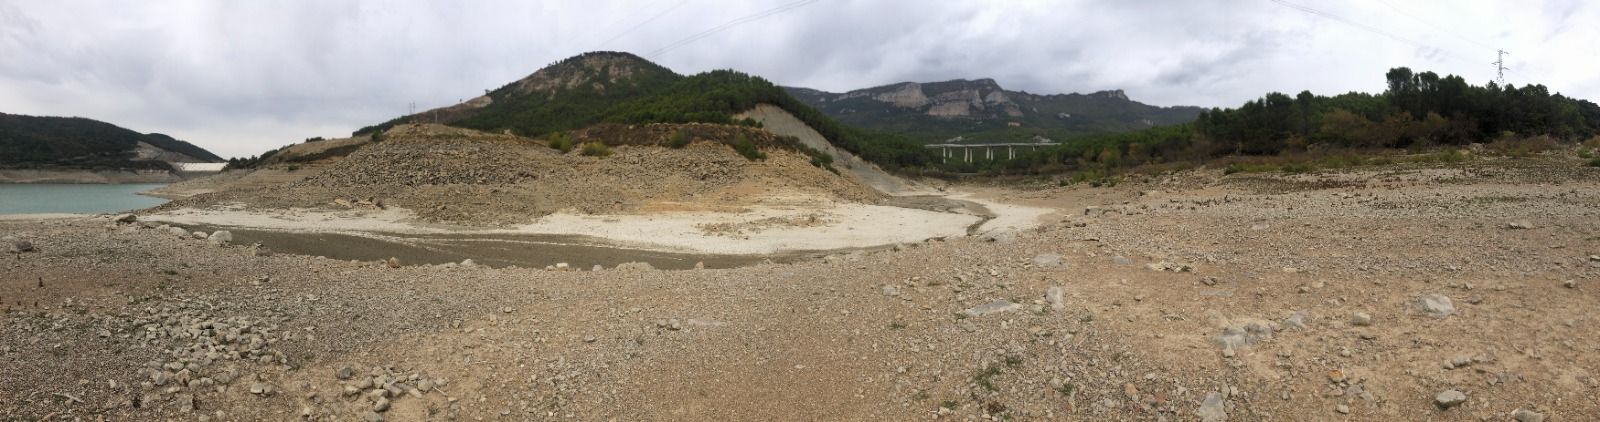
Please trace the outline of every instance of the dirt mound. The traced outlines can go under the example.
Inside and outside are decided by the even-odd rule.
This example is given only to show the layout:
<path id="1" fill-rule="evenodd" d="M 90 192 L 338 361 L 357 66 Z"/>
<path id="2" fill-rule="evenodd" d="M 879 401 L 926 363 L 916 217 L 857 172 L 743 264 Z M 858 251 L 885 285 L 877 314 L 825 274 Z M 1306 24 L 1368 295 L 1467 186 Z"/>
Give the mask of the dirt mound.
<path id="1" fill-rule="evenodd" d="M 383 141 L 365 145 L 350 154 L 300 169 L 309 173 L 304 179 L 280 185 L 227 188 L 178 201 L 166 207 L 187 207 L 237 203 L 269 208 L 402 207 L 430 221 L 476 224 L 524 223 L 535 217 L 569 209 L 587 213 L 612 213 L 667 207 L 678 209 L 733 209 L 774 197 L 805 197 L 858 202 L 877 202 L 880 195 L 855 179 L 812 164 L 812 158 L 796 148 L 785 148 L 788 140 L 753 128 L 703 124 L 671 125 L 658 124 L 638 126 L 609 125 L 572 134 L 577 147 L 566 153 L 549 147 L 546 141 L 435 125 L 400 125 L 384 134 Z M 725 144 L 741 133 L 768 156 L 763 160 L 747 160 Z M 581 155 L 583 142 L 605 142 L 613 154 L 602 157 Z M 693 142 L 678 149 L 663 147 L 675 133 L 683 133 Z"/>

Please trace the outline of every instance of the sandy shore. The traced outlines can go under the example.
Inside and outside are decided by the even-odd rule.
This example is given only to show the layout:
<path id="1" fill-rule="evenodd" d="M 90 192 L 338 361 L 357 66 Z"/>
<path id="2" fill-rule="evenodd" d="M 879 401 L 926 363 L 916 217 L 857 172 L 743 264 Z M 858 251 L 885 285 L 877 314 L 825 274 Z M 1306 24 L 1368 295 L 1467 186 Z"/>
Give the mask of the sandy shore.
<path id="1" fill-rule="evenodd" d="M 147 220 L 178 224 L 301 232 L 355 234 L 372 233 L 510 235 L 560 235 L 587 236 L 621 246 L 653 251 L 737 255 L 861 248 L 922 241 L 931 238 L 965 236 L 969 227 L 984 220 L 982 216 L 889 206 L 848 203 L 831 203 L 817 206 L 761 205 L 746 207 L 744 213 L 682 211 L 641 214 L 594 215 L 565 212 L 548 215 L 529 224 L 493 229 L 421 223 L 410 210 L 399 209 L 351 211 L 326 211 L 302 209 L 264 211 L 239 208 L 181 209 L 141 217 Z M 960 198 L 981 204 L 993 211 L 994 217 L 980 226 L 978 231 L 1034 228 L 1050 210 L 1006 204 L 969 195 Z"/>

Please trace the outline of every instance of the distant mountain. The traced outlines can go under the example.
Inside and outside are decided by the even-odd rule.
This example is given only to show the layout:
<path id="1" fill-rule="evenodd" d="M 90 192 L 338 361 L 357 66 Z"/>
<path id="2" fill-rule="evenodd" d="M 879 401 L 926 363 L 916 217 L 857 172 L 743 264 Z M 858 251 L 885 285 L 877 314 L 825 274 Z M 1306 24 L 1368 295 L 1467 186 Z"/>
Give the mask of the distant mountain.
<path id="1" fill-rule="evenodd" d="M 108 123 L 80 117 L 52 117 L 20 115 L 0 113 L 0 168 L 126 169 L 157 170 L 172 170 L 171 163 L 221 163 L 222 158 L 198 146 L 158 133 L 143 134 Z"/>
<path id="2" fill-rule="evenodd" d="M 785 110 L 824 136 L 830 143 L 888 168 L 919 166 L 933 162 L 933 154 L 902 137 L 882 136 L 845 127 L 765 79 L 729 70 L 720 70 L 685 76 L 637 56 L 622 52 L 591 52 L 568 58 L 539 70 L 530 75 L 462 103 L 400 117 L 355 131 L 355 135 L 364 135 L 402 123 L 439 123 L 458 127 L 536 137 L 552 133 L 575 130 L 601 123 L 685 123 L 756 124 L 752 121 L 735 121 L 734 116 L 753 109 L 759 104 L 769 104 Z"/>
<path id="3" fill-rule="evenodd" d="M 1041 136 L 1056 139 L 1084 135 L 1135 130 L 1156 126 L 1186 123 L 1195 119 L 1204 108 L 1186 106 L 1162 107 L 1143 104 L 1129 99 L 1121 90 L 1102 91 L 1089 94 L 1065 94 L 1041 95 L 1004 89 L 991 78 L 924 83 L 908 82 L 838 93 L 795 87 L 784 88 L 792 95 L 811 106 L 848 125 L 906 135 L 923 142 L 941 142 L 959 136 L 969 140 L 1018 140 Z"/>

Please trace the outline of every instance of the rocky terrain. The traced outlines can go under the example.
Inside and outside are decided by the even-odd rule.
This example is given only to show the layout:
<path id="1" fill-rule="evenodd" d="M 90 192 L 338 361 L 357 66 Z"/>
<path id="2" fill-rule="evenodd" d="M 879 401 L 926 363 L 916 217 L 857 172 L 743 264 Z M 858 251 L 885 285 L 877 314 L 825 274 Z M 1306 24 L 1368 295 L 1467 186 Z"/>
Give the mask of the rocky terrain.
<path id="1" fill-rule="evenodd" d="M 1115 187 L 963 187 L 1011 203 L 1056 208 L 1061 214 L 1038 228 L 932 241 L 789 264 L 761 264 L 733 269 L 662 271 L 640 264 L 577 271 L 346 261 L 282 254 L 226 241 L 230 234 L 198 233 L 141 221 L 135 216 L 0 222 L 8 254 L 0 255 L 0 413 L 19 420 L 1023 420 L 1584 420 L 1599 411 L 1600 338 L 1593 329 L 1600 253 L 1600 170 L 1535 158 L 1438 166 L 1381 167 L 1301 175 L 1233 174 L 1207 170 L 1125 179 Z"/>
<path id="2" fill-rule="evenodd" d="M 562 210 L 575 210 L 581 213 L 620 213 L 668 204 L 677 209 L 733 209 L 779 193 L 804 194 L 843 201 L 876 202 L 880 195 L 849 175 L 839 175 L 811 164 L 810 158 L 797 150 L 777 147 L 778 138 L 764 131 L 720 125 L 691 125 L 599 126 L 574 133 L 575 147 L 567 153 L 546 146 L 547 141 L 434 125 L 401 125 L 385 133 L 383 141 L 361 146 L 347 155 L 294 164 L 279 164 L 257 171 L 278 183 L 256 183 L 251 176 L 228 176 L 171 187 L 165 192 L 194 194 L 162 206 L 164 210 L 239 205 L 264 209 L 311 208 L 329 209 L 402 208 L 416 213 L 423 220 L 478 225 L 515 224 Z M 733 132 L 743 132 L 768 155 L 764 160 L 749 160 L 721 142 L 734 136 Z M 613 145 L 610 156 L 583 156 L 581 143 L 604 142 Z M 670 137 L 681 130 L 691 142 L 682 148 L 664 147 Z"/>

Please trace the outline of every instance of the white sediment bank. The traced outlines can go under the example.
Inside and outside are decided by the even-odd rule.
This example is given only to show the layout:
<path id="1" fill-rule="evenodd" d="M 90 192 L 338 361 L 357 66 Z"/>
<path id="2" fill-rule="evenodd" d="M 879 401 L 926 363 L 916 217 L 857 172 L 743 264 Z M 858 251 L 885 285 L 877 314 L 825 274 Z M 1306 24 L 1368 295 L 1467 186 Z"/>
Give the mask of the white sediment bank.
<path id="1" fill-rule="evenodd" d="M 849 203 L 836 203 L 826 206 L 749 206 L 742 212 L 673 211 L 644 214 L 594 215 L 562 212 L 542 217 L 528 224 L 496 229 L 420 223 L 411 212 L 401 209 L 350 211 L 292 210 L 248 210 L 241 208 L 181 209 L 141 217 L 146 220 L 191 225 L 225 226 L 295 232 L 327 232 L 358 235 L 383 233 L 428 234 L 531 234 L 588 236 L 607 243 L 644 250 L 720 254 L 766 254 L 775 252 L 858 248 L 917 242 L 930 238 L 966 236 L 968 228 L 983 219 L 977 216 L 889 206 Z M 986 206 L 997 215 L 978 230 L 1023 229 L 1037 226 L 1041 217 L 1053 210 L 1004 204 L 990 200 L 960 197 Z M 818 216 L 816 224 L 793 225 L 761 223 L 805 219 Z M 714 224 L 745 228 L 741 230 L 707 230 Z"/>

